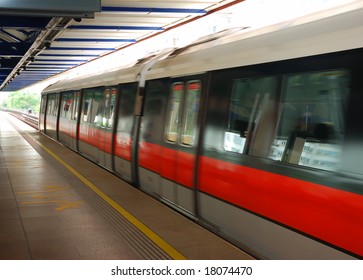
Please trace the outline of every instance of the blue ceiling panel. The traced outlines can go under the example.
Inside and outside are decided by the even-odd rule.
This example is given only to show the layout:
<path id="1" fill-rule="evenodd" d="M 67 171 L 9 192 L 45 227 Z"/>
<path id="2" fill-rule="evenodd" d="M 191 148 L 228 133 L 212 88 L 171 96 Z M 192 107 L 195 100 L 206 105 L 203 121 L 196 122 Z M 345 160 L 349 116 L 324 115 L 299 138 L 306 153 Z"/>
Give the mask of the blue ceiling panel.
<path id="1" fill-rule="evenodd" d="M 114 25 L 108 26 L 104 26 L 98 25 L 100 26 L 94 25 L 71 25 L 73 26 L 69 26 L 68 29 L 88 30 L 132 30 L 136 30 L 149 31 L 147 30 L 156 31 L 161 31 L 165 29 L 161 27 L 145 26 L 112 26 Z"/>
<path id="2" fill-rule="evenodd" d="M 117 49 L 115 48 L 110 48 L 92 47 L 50 47 L 48 50 L 69 51 L 113 51 Z"/>
<path id="3" fill-rule="evenodd" d="M 98 57 L 98 55 L 88 54 L 42 54 L 37 57 L 57 57 L 61 56 L 66 57 L 75 57 L 73 56 L 82 57 Z"/>
<path id="4" fill-rule="evenodd" d="M 125 39 L 121 38 L 117 39 L 101 38 L 61 38 L 54 40 L 57 42 L 83 42 L 92 43 L 96 42 L 111 43 L 122 43 L 126 42 L 128 43 L 132 43 L 136 42 L 136 39 Z"/>

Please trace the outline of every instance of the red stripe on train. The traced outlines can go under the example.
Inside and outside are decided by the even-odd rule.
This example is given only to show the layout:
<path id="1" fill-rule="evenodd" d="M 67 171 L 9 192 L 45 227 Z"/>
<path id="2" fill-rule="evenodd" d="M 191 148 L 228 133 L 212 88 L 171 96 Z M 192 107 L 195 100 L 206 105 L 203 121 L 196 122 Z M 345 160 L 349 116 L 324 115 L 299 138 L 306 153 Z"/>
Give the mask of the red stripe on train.
<path id="1" fill-rule="evenodd" d="M 363 256 L 363 243 L 361 239 L 363 235 L 363 196 L 356 194 L 288 177 L 230 163 L 206 157 L 201 157 L 199 184 L 200 190 L 239 206 L 284 224 L 359 255 Z"/>
<path id="2" fill-rule="evenodd" d="M 114 138 L 114 142 L 115 144 L 114 151 L 115 155 L 125 159 L 129 161 L 131 161 L 132 153 L 132 140 L 128 134 L 117 133 Z"/>
<path id="3" fill-rule="evenodd" d="M 177 182 L 182 185 L 187 187 L 192 188 L 193 186 L 194 177 L 195 155 L 171 149 L 154 144 L 146 142 L 140 142 L 139 149 L 139 165 L 161 175 L 163 177 L 173 181 Z"/>
<path id="4" fill-rule="evenodd" d="M 363 235 L 363 196 L 345 191 L 293 178 L 214 159 L 202 156 L 200 162 L 199 186 L 200 190 L 235 205 L 276 221 L 359 255 L 363 255 L 363 243 L 360 239 Z M 139 161 L 140 165 L 159 174 L 164 177 L 187 186 L 192 186 L 190 179 L 192 165 L 188 157 L 192 155 L 163 147 L 150 143 L 142 142 L 140 146 Z M 182 176 L 176 176 L 180 169 L 185 169 L 189 181 L 188 185 L 183 183 Z M 185 155 L 183 160 L 190 162 L 185 166 L 173 164 L 178 156 L 182 160 L 181 154 Z"/>

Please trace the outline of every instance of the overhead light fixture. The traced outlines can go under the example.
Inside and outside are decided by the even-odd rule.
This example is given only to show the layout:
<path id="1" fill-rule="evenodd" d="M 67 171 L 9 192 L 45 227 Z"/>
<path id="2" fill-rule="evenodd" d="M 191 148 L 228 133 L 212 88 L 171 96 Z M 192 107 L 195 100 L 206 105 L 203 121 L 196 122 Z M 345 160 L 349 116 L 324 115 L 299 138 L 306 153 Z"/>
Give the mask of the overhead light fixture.
<path id="1" fill-rule="evenodd" d="M 50 42 L 46 42 L 44 46 L 44 49 L 49 49 L 51 47 L 51 43 Z"/>

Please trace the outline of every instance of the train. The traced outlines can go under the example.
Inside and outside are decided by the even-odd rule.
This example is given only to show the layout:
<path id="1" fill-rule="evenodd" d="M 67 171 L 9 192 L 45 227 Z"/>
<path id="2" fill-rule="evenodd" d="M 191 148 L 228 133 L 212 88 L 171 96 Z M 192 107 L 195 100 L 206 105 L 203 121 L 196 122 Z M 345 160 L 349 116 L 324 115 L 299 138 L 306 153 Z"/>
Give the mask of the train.
<path id="1" fill-rule="evenodd" d="M 356 3 L 341 9 L 333 9 L 265 27 L 252 29 L 236 28 L 202 38 L 184 47 L 168 49 L 153 53 L 127 66 L 117 67 L 96 74 L 63 80 L 49 86 L 42 92 L 38 127 L 41 132 L 110 171 L 135 187 L 179 212 L 259 259 L 361 259 L 363 255 L 363 134 L 363 4 Z"/>

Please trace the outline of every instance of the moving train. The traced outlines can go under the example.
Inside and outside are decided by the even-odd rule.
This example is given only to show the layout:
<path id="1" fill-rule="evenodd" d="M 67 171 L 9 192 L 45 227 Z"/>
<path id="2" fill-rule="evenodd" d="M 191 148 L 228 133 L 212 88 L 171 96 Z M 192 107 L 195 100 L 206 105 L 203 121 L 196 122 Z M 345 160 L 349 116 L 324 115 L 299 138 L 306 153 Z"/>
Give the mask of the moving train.
<path id="1" fill-rule="evenodd" d="M 187 216 L 258 258 L 269 259 L 361 259 L 363 255 L 363 109 L 363 6 L 355 4 L 338 11 L 332 10 L 316 14 L 255 30 L 234 29 L 207 36 L 183 48 L 164 50 L 141 59 L 131 65 L 90 76 L 60 81 L 43 90 L 39 119 L 40 131 L 107 169 L 129 183 Z"/>

